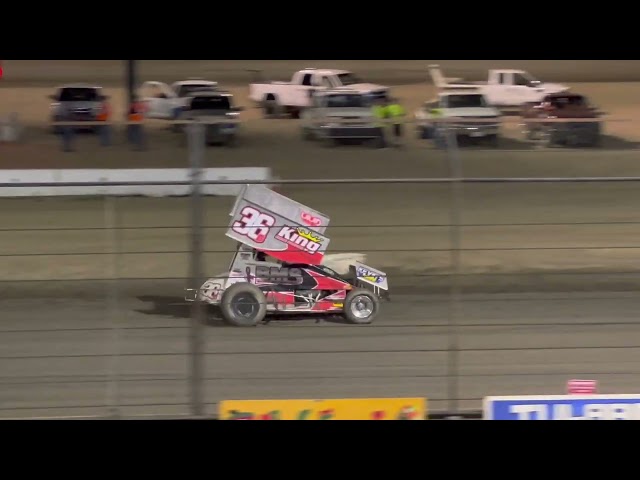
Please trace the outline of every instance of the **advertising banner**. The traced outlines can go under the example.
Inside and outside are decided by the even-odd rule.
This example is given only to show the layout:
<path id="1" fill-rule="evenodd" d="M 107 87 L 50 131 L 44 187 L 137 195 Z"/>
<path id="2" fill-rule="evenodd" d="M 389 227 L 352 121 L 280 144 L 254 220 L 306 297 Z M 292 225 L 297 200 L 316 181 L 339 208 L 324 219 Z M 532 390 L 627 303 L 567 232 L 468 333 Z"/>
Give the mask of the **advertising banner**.
<path id="1" fill-rule="evenodd" d="M 224 420 L 425 420 L 427 411 L 427 400 L 423 398 L 362 398 L 358 399 L 323 399 L 315 400 L 311 399 L 285 400 L 229 400 L 219 403 L 219 419 Z"/>
<path id="2" fill-rule="evenodd" d="M 599 394 L 594 395 L 503 396 L 485 397 L 483 404 L 483 419 L 488 420 L 640 420 L 640 394 L 632 395 L 609 395 Z"/>

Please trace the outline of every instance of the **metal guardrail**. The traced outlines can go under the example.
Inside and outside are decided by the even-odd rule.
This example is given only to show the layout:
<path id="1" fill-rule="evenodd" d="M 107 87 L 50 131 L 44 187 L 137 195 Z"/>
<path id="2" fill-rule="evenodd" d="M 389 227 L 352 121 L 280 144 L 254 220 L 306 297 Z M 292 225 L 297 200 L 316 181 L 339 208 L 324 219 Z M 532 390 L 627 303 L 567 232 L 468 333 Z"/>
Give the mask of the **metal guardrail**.
<path id="1" fill-rule="evenodd" d="M 472 184 L 501 183 L 589 183 L 626 182 L 631 183 L 640 182 L 640 177 L 636 176 L 628 177 L 615 177 L 610 177 L 461 177 L 427 178 L 370 178 L 348 179 L 278 179 L 277 184 L 282 185 L 328 185 L 351 184 L 451 184 L 455 183 Z M 27 182 L 23 183 L 7 182 L 0 183 L 0 188 L 47 187 L 80 187 L 103 186 L 188 186 L 192 185 L 192 181 L 179 181 L 159 180 L 157 181 L 117 181 L 95 182 Z M 245 184 L 258 185 L 273 185 L 274 180 L 201 180 L 200 185 L 241 185 Z"/>

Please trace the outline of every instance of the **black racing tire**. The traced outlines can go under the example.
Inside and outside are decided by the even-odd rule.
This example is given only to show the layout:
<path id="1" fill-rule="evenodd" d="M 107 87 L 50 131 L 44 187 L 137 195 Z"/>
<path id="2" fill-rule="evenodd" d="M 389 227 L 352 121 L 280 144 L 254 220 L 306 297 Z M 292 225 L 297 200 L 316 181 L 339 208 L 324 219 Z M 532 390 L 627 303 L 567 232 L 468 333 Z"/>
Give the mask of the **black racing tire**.
<path id="1" fill-rule="evenodd" d="M 238 327 L 253 327 L 265 319 L 267 310 L 266 298 L 264 294 L 257 286 L 244 282 L 231 285 L 223 294 L 220 305 L 220 312 L 223 319 L 227 324 Z"/>
<path id="2" fill-rule="evenodd" d="M 349 323 L 356 324 L 371 324 L 376 317 L 379 311 L 379 297 L 369 290 L 362 288 L 355 288 L 348 293 L 345 299 L 344 304 L 343 316 Z"/>

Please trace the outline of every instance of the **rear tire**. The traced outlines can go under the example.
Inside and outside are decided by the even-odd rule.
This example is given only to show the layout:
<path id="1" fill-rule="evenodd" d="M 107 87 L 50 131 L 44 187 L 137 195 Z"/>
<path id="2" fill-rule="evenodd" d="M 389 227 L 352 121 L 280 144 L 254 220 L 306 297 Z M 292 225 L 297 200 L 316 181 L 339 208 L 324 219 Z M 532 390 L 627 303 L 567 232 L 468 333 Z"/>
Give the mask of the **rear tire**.
<path id="1" fill-rule="evenodd" d="M 255 285 L 243 282 L 231 285 L 223 294 L 220 305 L 220 312 L 224 321 L 230 325 L 238 327 L 254 327 L 265 318 L 267 311 L 266 297 L 262 291 Z"/>
<path id="2" fill-rule="evenodd" d="M 379 298 L 369 290 L 361 288 L 357 288 L 350 291 L 347 295 L 344 302 L 344 318 L 352 324 L 371 324 L 377 315 L 379 310 Z"/>

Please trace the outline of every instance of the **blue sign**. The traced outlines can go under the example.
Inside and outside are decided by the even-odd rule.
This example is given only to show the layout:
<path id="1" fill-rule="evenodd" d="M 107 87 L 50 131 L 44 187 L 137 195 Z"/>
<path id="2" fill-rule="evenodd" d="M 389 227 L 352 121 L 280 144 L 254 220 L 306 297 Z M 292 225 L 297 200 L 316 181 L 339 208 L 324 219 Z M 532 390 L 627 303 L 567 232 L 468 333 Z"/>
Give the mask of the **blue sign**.
<path id="1" fill-rule="evenodd" d="M 607 395 L 599 394 L 593 395 L 508 396 L 496 397 L 485 397 L 483 403 L 483 419 L 488 420 L 640 420 L 640 394 L 634 395 Z"/>

